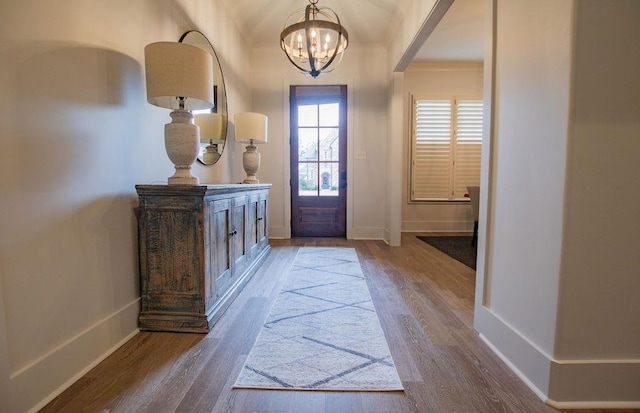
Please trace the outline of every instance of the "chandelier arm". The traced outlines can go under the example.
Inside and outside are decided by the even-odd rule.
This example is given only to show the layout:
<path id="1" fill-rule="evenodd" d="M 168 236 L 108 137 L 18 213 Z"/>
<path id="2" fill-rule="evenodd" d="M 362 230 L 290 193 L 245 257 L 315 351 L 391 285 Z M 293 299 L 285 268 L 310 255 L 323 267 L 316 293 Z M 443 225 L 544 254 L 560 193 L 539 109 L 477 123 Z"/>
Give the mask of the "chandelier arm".
<path id="1" fill-rule="evenodd" d="M 312 40 L 311 31 L 314 29 L 311 24 L 309 24 L 312 20 L 309 15 L 313 12 L 313 19 L 315 24 L 315 17 L 317 8 L 316 8 L 315 4 L 311 3 L 306 6 L 305 13 L 305 19 L 304 23 L 305 29 L 305 36 L 307 51 L 309 57 L 310 73 L 312 77 L 316 77 L 319 73 L 315 67 L 316 60 L 314 55 L 312 52 L 312 46 L 311 42 Z"/>
<path id="2" fill-rule="evenodd" d="M 320 71 L 324 70 L 326 68 L 330 67 L 338 53 L 338 50 L 340 45 L 340 41 L 342 34 L 343 27 L 340 23 L 340 20 L 337 14 L 335 16 L 337 21 L 338 31 L 337 29 L 338 37 L 336 44 L 336 47 L 334 48 L 332 56 L 322 68 Z M 345 40 L 348 47 L 348 40 L 345 36 Z M 341 54 L 344 53 L 344 49 Z M 333 23 L 334 25 L 337 23 Z"/>
<path id="3" fill-rule="evenodd" d="M 305 30 L 305 22 L 303 21 L 301 22 L 295 23 L 285 28 L 282 32 L 280 36 L 280 40 L 281 48 L 285 53 L 288 59 L 296 68 L 305 73 L 309 73 L 308 68 L 303 67 L 294 61 L 290 54 L 294 51 L 287 52 L 287 46 L 285 40 L 287 36 L 296 32 L 300 30 Z"/>
<path id="4" fill-rule="evenodd" d="M 285 54 L 290 62 L 298 69 L 302 72 L 305 73 L 309 73 L 308 69 L 301 66 L 292 59 L 291 55 L 287 52 L 287 48 L 286 44 L 285 39 L 286 36 L 281 36 L 281 48 L 285 53 Z"/>
<path id="5" fill-rule="evenodd" d="M 286 51 L 285 49 L 282 50 L 285 50 L 285 53 L 289 61 L 297 68 L 302 72 L 305 73 L 310 73 L 310 71 L 306 68 L 302 67 L 295 62 Z"/>

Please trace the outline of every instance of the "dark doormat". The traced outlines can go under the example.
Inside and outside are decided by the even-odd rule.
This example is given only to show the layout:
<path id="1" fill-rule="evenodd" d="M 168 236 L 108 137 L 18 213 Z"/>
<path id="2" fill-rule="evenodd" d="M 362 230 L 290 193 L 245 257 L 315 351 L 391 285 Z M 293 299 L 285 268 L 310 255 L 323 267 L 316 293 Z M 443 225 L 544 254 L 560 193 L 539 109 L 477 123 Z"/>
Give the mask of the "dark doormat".
<path id="1" fill-rule="evenodd" d="M 471 268 L 475 270 L 476 266 L 477 247 L 471 245 L 472 237 L 470 236 L 417 236 L 417 238 L 421 240 Z"/>

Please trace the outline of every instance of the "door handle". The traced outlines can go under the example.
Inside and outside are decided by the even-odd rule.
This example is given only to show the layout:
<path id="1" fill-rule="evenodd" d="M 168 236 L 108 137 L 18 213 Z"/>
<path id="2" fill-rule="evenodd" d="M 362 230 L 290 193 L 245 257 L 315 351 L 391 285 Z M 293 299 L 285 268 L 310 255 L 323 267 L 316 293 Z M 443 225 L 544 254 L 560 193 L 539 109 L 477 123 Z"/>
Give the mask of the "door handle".
<path id="1" fill-rule="evenodd" d="M 341 189 L 343 189 L 347 187 L 347 172 L 345 171 L 340 171 L 339 178 L 340 176 L 339 187 Z"/>

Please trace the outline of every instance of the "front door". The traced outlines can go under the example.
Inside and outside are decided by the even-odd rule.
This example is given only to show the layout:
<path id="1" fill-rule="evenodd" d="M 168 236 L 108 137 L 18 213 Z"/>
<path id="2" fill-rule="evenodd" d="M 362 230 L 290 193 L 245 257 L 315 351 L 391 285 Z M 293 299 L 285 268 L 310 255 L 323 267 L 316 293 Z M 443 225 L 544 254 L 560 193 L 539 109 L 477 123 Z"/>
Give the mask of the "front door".
<path id="1" fill-rule="evenodd" d="M 346 237 L 346 185 L 347 181 L 346 156 L 346 147 L 347 92 L 345 84 L 340 86 L 291 86 L 290 94 L 291 120 L 291 169 L 292 237 Z"/>

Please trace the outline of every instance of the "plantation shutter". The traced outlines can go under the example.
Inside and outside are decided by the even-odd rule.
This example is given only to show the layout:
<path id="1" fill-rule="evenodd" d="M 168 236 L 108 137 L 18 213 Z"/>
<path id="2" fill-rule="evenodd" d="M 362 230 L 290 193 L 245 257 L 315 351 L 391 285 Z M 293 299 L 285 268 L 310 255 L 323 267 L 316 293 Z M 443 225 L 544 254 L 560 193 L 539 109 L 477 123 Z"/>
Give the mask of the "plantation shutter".
<path id="1" fill-rule="evenodd" d="M 437 198 L 448 199 L 450 189 L 450 166 L 452 158 L 451 141 L 452 122 L 451 117 L 451 100 L 416 100 L 415 104 L 412 177 L 412 199 L 416 200 Z"/>
<path id="2" fill-rule="evenodd" d="M 480 171 L 482 140 L 482 122 L 483 110 L 482 101 L 472 100 L 463 101 L 463 99 L 456 102 L 455 159 L 454 166 L 454 198 L 463 198 L 467 191 L 467 186 L 475 186 L 479 185 L 480 179 Z"/>
<path id="3" fill-rule="evenodd" d="M 468 186 L 479 186 L 482 140 L 482 125 L 483 109 L 481 100 L 462 100 L 448 99 L 432 100 L 414 99 L 414 112 L 411 175 L 411 201 L 434 200 L 451 200 L 464 199 Z"/>

